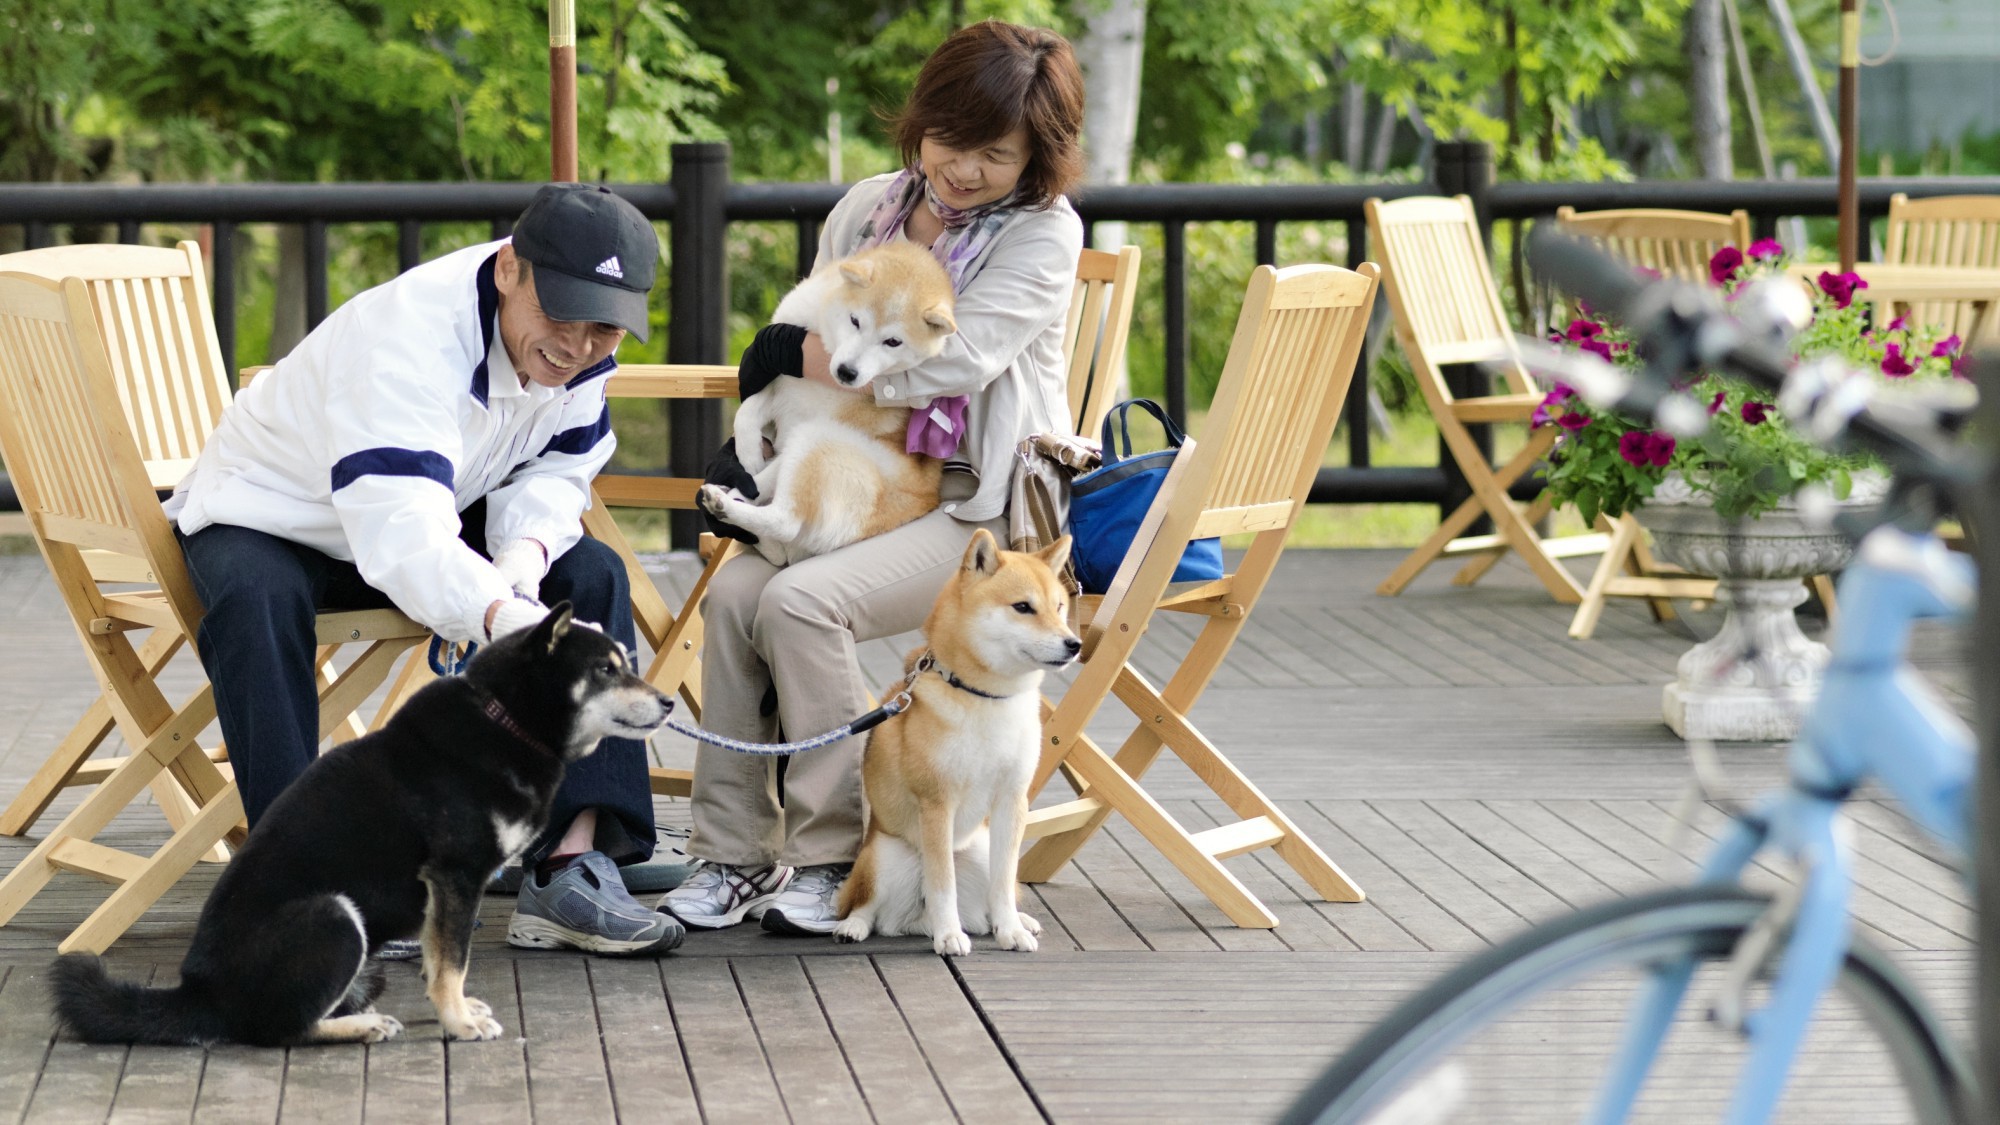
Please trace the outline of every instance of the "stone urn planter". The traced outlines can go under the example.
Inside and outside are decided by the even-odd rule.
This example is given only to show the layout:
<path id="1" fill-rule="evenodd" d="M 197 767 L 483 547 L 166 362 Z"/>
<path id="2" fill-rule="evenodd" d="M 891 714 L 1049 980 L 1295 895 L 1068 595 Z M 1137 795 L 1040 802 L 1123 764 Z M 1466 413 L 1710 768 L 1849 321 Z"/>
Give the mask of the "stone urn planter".
<path id="1" fill-rule="evenodd" d="M 1668 726 L 1683 738 L 1725 741 L 1784 741 L 1795 737 L 1805 706 L 1817 694 L 1829 650 L 1801 633 L 1793 612 L 1808 594 L 1802 579 L 1840 569 L 1852 554 L 1852 544 L 1832 530 L 1807 525 L 1790 499 L 1771 512 L 1734 525 L 1716 514 L 1707 495 L 1698 493 L 1676 472 L 1663 481 L 1651 499 L 1632 514 L 1652 535 L 1656 555 L 1695 574 L 1718 578 L 1717 600 L 1727 611 L 1721 631 L 1679 658 L 1676 681 L 1664 688 L 1663 715 Z M 1860 474 L 1845 506 L 1879 503 L 1888 484 L 1879 474 Z"/>

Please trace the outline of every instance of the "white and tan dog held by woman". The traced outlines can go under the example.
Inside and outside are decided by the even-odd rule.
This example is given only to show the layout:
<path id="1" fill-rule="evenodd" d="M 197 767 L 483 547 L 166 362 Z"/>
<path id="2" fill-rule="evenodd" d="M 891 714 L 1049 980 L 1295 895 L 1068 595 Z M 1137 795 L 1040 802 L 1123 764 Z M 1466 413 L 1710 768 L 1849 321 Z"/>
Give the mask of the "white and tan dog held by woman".
<path id="1" fill-rule="evenodd" d="M 1039 758 L 1042 677 L 1074 661 L 1082 645 L 1067 623 L 1067 593 L 1056 577 L 1071 550 L 1068 536 L 1035 554 L 1003 551 L 984 528 L 975 532 L 960 569 L 948 580 L 923 628 L 929 646 L 910 654 L 910 707 L 873 730 L 863 756 L 863 779 L 870 814 L 857 862 L 840 892 L 837 940 L 858 942 L 873 934 L 927 933 L 939 954 L 962 955 L 971 952 L 970 934 L 992 934 L 1003 949 L 1034 951 L 1040 924 L 1017 906 L 1017 872 L 1031 782 Z"/>
<path id="2" fill-rule="evenodd" d="M 698 500 L 712 516 L 756 534 L 755 549 L 776 566 L 788 565 L 900 527 L 935 509 L 939 501 L 940 461 L 905 451 L 910 408 L 878 405 L 871 394 L 849 393 L 800 378 L 779 378 L 741 403 L 733 424 L 737 457 L 758 486 L 755 501 L 716 485 L 703 485 Z M 860 252 L 818 270 L 780 301 L 773 323 L 800 325 L 817 334 L 827 350 L 834 379 L 859 390 L 883 375 L 906 371 L 937 355 L 956 329 L 951 283 L 942 266 L 922 247 L 899 240 Z M 763 451 L 767 440 L 775 452 L 767 459 Z"/>

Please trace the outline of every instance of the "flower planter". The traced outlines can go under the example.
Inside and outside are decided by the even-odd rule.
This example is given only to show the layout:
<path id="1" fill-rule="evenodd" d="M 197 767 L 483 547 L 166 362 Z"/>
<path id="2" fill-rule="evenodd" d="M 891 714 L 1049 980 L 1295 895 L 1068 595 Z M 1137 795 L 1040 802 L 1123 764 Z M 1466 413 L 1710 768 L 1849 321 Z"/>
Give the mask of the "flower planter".
<path id="1" fill-rule="evenodd" d="M 1718 578 L 1717 601 L 1727 609 L 1724 624 L 1716 636 L 1695 646 L 1678 661 L 1676 681 L 1663 690 L 1663 718 L 1682 738 L 1727 741 L 1784 741 L 1795 736 L 1806 704 L 1818 693 L 1827 647 L 1802 635 L 1793 612 L 1807 595 L 1802 579 L 1840 569 L 1851 555 L 1852 545 L 1836 532 L 1806 524 L 1791 500 L 1756 518 L 1732 523 L 1715 514 L 1708 496 L 1696 493 L 1678 473 L 1670 473 L 1649 500 L 1632 514 L 1653 535 L 1654 553 L 1690 572 Z M 1856 477 L 1848 506 L 1878 502 L 1886 491 L 1886 480 L 1873 473 Z"/>

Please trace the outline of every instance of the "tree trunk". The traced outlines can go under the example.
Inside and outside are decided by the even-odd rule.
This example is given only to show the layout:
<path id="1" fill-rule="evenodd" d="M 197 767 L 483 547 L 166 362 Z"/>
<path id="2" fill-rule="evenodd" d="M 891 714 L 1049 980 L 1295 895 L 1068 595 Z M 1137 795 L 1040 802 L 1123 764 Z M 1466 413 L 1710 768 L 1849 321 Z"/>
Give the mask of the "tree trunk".
<path id="1" fill-rule="evenodd" d="M 1363 164 L 1367 118 L 1367 89 L 1362 83 L 1350 81 L 1344 84 L 1342 100 L 1343 119 L 1343 161 L 1351 172 L 1358 173 Z"/>
<path id="2" fill-rule="evenodd" d="M 1084 31 L 1073 43 L 1085 81 L 1084 141 L 1087 184 L 1123 184 L 1129 182 L 1139 107 L 1147 0 L 1096 0 L 1083 5 Z M 1119 222 L 1097 223 L 1094 238 L 1096 248 L 1115 251 L 1126 242 L 1126 224 Z M 1128 371 L 1116 372 L 1119 399 L 1131 396 Z"/>
<path id="3" fill-rule="evenodd" d="M 1694 0 L 1689 11 L 1685 37 L 1690 65 L 1690 94 L 1691 128 L 1702 178 L 1725 180 L 1733 178 L 1732 132 L 1727 65 L 1727 41 L 1721 0 Z"/>
<path id="4" fill-rule="evenodd" d="M 1128 182 L 1136 128 L 1144 44 L 1145 0 L 1100 0 L 1086 9 L 1084 33 L 1075 39 L 1075 48 L 1085 81 L 1084 136 L 1088 184 L 1122 184 Z"/>

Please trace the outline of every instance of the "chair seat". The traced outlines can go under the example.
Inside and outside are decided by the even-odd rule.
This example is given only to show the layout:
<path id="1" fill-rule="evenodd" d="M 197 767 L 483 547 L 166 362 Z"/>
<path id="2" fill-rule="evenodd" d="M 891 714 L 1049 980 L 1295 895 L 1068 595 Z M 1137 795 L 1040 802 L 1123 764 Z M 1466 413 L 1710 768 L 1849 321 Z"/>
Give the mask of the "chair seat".
<path id="1" fill-rule="evenodd" d="M 1537 407 L 1542 403 L 1544 396 L 1539 394 L 1511 394 L 1455 399 L 1451 405 L 1453 415 L 1463 422 L 1473 423 L 1529 421 Z"/>

